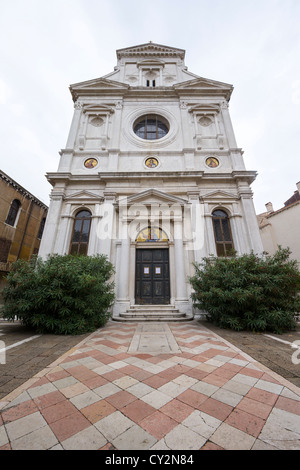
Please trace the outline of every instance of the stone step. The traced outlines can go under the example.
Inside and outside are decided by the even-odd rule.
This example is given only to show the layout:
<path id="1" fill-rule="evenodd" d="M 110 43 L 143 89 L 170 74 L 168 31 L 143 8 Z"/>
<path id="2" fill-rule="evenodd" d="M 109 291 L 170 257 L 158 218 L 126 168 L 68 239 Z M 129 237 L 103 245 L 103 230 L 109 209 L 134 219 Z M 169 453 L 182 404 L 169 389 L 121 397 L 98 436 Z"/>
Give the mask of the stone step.
<path id="1" fill-rule="evenodd" d="M 114 320 L 119 321 L 167 321 L 183 321 L 192 320 L 194 316 L 180 312 L 178 308 L 168 305 L 134 305 L 124 313 L 120 313 L 119 317 L 115 317 Z"/>

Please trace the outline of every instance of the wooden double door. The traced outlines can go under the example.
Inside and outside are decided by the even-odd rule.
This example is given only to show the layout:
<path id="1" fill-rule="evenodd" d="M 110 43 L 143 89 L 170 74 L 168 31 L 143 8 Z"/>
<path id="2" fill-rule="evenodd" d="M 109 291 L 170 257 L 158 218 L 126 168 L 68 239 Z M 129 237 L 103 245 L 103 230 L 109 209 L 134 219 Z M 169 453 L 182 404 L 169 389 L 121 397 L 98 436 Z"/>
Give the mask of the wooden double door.
<path id="1" fill-rule="evenodd" d="M 169 260 L 169 248 L 161 248 L 145 249 L 136 249 L 136 267 L 135 290 L 135 296 L 136 304 L 170 304 L 170 283 Z"/>

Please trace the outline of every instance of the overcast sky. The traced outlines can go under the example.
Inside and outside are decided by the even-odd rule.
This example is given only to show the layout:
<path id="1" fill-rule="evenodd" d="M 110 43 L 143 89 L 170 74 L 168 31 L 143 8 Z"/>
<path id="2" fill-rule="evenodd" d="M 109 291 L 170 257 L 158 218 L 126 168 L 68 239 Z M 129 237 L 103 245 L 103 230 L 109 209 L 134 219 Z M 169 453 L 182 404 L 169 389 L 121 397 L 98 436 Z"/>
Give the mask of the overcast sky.
<path id="1" fill-rule="evenodd" d="M 243 151 L 247 170 L 254 170 L 259 173 L 252 187 L 257 214 L 265 210 L 265 203 L 271 201 L 276 211 L 292 195 L 300 178 L 300 0 L 80 0 L 0 0 L 0 89 L 1 169 L 41 200 L 48 204 L 51 187 L 44 176 L 48 172 L 58 171 L 59 150 L 65 147 L 73 113 L 73 104 L 69 88 L 71 84 L 104 76 L 112 71 L 117 62 L 115 50 L 152 41 L 161 44 L 186 50 L 186 65 L 189 71 L 199 76 L 232 84 L 234 89 L 229 107 L 238 145 Z"/>

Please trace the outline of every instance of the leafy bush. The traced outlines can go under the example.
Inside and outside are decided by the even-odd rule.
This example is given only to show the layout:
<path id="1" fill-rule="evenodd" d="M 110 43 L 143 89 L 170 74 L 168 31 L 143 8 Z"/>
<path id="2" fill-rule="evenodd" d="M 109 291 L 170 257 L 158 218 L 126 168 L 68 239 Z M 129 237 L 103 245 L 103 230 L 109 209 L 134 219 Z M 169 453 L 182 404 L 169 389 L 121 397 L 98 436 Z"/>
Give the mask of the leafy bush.
<path id="1" fill-rule="evenodd" d="M 275 255 L 259 257 L 252 253 L 240 256 L 203 258 L 202 263 L 195 265 L 196 273 L 190 280 L 194 291 L 192 295 L 194 306 L 206 312 L 209 320 L 221 327 L 237 330 L 270 331 L 281 334 L 284 330 L 292 330 L 295 326 L 295 314 L 300 311 L 300 273 L 296 261 L 289 259 L 291 250 L 280 247 Z"/>
<path id="2" fill-rule="evenodd" d="M 13 264 L 12 270 L 7 277 L 7 283 L 3 291 L 4 305 L 2 312 L 4 318 L 11 320 L 16 316 L 27 326 L 32 327 L 39 332 L 43 333 L 47 332 L 57 334 L 79 334 L 92 331 L 105 324 L 110 316 L 109 310 L 114 300 L 113 284 L 110 280 L 113 273 L 113 266 L 103 255 L 92 257 L 66 255 L 64 256 L 54 255 L 45 260 L 38 258 L 32 259 L 31 261 L 19 260 Z"/>

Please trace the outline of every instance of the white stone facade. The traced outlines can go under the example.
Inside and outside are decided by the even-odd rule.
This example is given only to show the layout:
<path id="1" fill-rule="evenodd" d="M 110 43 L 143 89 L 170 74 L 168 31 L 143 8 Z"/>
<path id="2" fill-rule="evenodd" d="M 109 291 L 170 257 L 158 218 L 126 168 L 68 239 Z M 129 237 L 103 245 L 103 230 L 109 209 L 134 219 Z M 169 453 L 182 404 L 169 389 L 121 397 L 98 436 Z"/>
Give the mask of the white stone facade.
<path id="1" fill-rule="evenodd" d="M 295 191 L 293 196 L 286 202 L 284 206 L 278 210 L 274 211 L 272 203 L 267 203 L 266 206 L 267 211 L 258 215 L 259 226 L 264 250 L 271 255 L 275 254 L 279 246 L 283 248 L 289 248 L 291 252 L 291 259 L 297 260 L 300 268 L 300 181 L 297 184 L 297 191 Z"/>
<path id="2" fill-rule="evenodd" d="M 81 208 L 91 213 L 91 223 L 87 254 L 105 253 L 116 268 L 116 300 L 113 313 L 116 318 L 137 303 L 137 250 L 168 250 L 169 286 L 166 302 L 189 314 L 193 312 L 190 296 L 191 289 L 187 278 L 193 274 L 193 263 L 210 254 L 217 254 L 212 217 L 213 210 L 221 209 L 228 215 L 234 248 L 238 253 L 263 252 L 250 186 L 257 174 L 245 169 L 242 150 L 237 147 L 228 107 L 233 86 L 203 78 L 189 72 L 184 62 L 185 50 L 150 43 L 117 51 L 117 65 L 112 73 L 101 78 L 72 85 L 70 89 L 74 102 L 74 114 L 65 150 L 61 150 L 58 172 L 46 174 L 52 186 L 51 201 L 40 253 L 44 258 L 50 253 L 69 254 L 76 215 Z M 166 134 L 157 138 L 143 138 L 135 133 L 135 125 L 145 116 L 159 119 L 167 129 Z M 149 226 L 163 231 L 164 238 L 157 241 L 137 241 L 139 232 Z M 96 159 L 94 168 L 85 168 L 85 161 L 90 158 Z M 145 162 L 150 158 L 155 159 L 155 168 L 148 167 Z M 208 159 L 214 157 L 218 166 L 210 166 Z"/>

